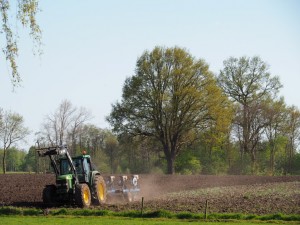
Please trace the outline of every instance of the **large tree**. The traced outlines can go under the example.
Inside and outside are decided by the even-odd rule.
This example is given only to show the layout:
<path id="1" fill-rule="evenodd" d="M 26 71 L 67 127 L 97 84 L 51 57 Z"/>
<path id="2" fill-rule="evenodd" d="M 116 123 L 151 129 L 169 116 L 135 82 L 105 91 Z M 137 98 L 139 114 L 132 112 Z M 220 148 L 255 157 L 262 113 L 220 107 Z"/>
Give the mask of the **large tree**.
<path id="1" fill-rule="evenodd" d="M 268 65 L 258 57 L 251 57 L 253 58 L 246 57 L 236 58 L 232 57 L 224 61 L 224 67 L 221 71 L 218 78 L 219 84 L 225 93 L 235 102 L 237 111 L 235 121 L 235 130 L 240 142 L 240 148 L 242 157 L 246 153 L 250 154 L 252 162 L 252 170 L 255 167 L 257 146 L 260 136 L 268 122 L 262 117 L 263 113 L 263 101 L 267 98 L 275 98 L 281 86 L 279 79 L 277 76 L 272 77 L 269 71 Z"/>
<path id="2" fill-rule="evenodd" d="M 30 133 L 27 127 L 24 126 L 24 120 L 22 116 L 17 113 L 13 113 L 9 111 L 5 111 L 7 112 L 4 112 L 2 118 L 2 122 L 0 122 L 0 142 L 2 143 L 3 149 L 3 159 L 2 157 L 3 165 L 3 172 L 5 175 L 6 171 L 6 162 L 7 150 L 14 144 L 20 141 L 26 140 L 25 139 L 25 137 Z"/>
<path id="3" fill-rule="evenodd" d="M 2 21 L 1 34 L 4 35 L 5 39 L 2 49 L 7 62 L 8 61 L 11 71 L 10 73 L 11 77 L 11 81 L 14 86 L 18 85 L 21 81 L 21 77 L 19 73 L 17 64 L 16 59 L 18 56 L 18 34 L 16 23 L 20 22 L 24 28 L 29 28 L 29 34 L 32 39 L 34 43 L 34 46 L 38 48 L 38 52 L 41 53 L 40 49 L 41 41 L 41 30 L 36 20 L 36 15 L 39 10 L 38 5 L 38 0 L 16 0 L 12 1 L 6 0 L 0 0 L 0 14 Z M 13 7 L 10 6 L 13 5 Z"/>
<path id="4" fill-rule="evenodd" d="M 210 121 L 217 121 L 213 112 L 216 110 L 226 110 L 225 104 L 226 98 L 222 96 L 221 91 L 217 86 L 213 75 L 209 70 L 208 64 L 203 60 L 196 59 L 188 52 L 184 49 L 176 47 L 170 48 L 156 47 L 152 52 L 146 51 L 137 61 L 135 75 L 126 79 L 123 89 L 122 101 L 114 104 L 111 114 L 107 119 L 113 127 L 113 130 L 119 133 L 125 133 L 135 136 L 146 136 L 154 138 L 160 142 L 167 162 L 167 171 L 170 175 L 174 173 L 174 164 L 176 157 L 181 150 L 183 146 L 194 141 L 197 137 L 198 131 L 207 129 Z"/>

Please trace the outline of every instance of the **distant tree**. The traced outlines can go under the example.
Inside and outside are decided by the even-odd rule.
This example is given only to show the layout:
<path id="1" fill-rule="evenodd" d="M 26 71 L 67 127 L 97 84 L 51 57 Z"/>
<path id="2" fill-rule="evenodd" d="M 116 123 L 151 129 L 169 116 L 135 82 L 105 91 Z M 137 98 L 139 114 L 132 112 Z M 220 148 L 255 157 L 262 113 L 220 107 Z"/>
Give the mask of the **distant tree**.
<path id="1" fill-rule="evenodd" d="M 24 159 L 23 166 L 22 164 L 23 170 L 24 171 L 31 172 L 36 171 L 34 172 L 38 172 L 38 159 L 36 153 L 35 147 L 30 147 L 30 148 Z"/>
<path id="2" fill-rule="evenodd" d="M 71 140 L 72 146 L 72 151 L 74 151 L 75 151 L 76 147 L 76 141 L 78 140 L 79 136 L 80 127 L 82 127 L 83 126 L 85 122 L 89 121 L 92 117 L 91 113 L 85 108 L 83 107 L 79 107 L 81 108 L 77 109 L 71 119 L 70 128 L 68 132 L 68 135 Z M 72 152 L 74 153 L 76 152 Z"/>
<path id="3" fill-rule="evenodd" d="M 26 152 L 18 149 L 15 147 L 13 147 L 9 149 L 8 148 L 7 155 L 6 163 L 7 171 L 17 172 L 15 171 L 22 171 L 22 165 L 24 161 L 25 155 L 26 157 Z"/>
<path id="4" fill-rule="evenodd" d="M 25 137 L 30 134 L 29 129 L 24 126 L 24 120 L 22 116 L 17 113 L 13 113 L 9 111 L 5 111 L 2 118 L 2 123 L 0 127 L 0 142 L 2 143 L 3 149 L 3 160 L 2 158 L 3 166 L 3 171 L 4 175 L 6 172 L 6 160 L 7 150 L 14 144 L 20 141 L 26 140 L 25 139 Z"/>
<path id="5" fill-rule="evenodd" d="M 117 138 L 117 137 L 112 134 L 107 132 L 106 135 L 104 143 L 104 150 L 109 159 L 110 163 L 109 161 L 111 171 L 110 171 L 112 174 L 116 172 L 118 168 L 119 164 L 118 159 L 120 158 L 119 153 L 119 144 Z"/>
<path id="6" fill-rule="evenodd" d="M 76 152 L 80 154 L 81 154 L 82 150 L 86 150 L 91 156 L 94 164 L 102 173 L 108 173 L 111 171 L 110 166 L 110 162 L 109 157 L 105 152 L 106 140 L 108 136 L 111 132 L 105 129 L 102 129 L 92 124 L 83 124 L 85 125 L 81 126 L 78 132 L 77 148 L 79 152 Z"/>
<path id="7" fill-rule="evenodd" d="M 70 101 L 64 100 L 59 106 L 55 113 L 47 118 L 50 123 L 52 126 L 53 132 L 55 135 L 56 145 L 60 145 L 64 144 L 67 137 L 68 130 L 70 127 L 72 120 L 72 116 L 75 112 L 77 110 L 75 109 Z"/>
<path id="8" fill-rule="evenodd" d="M 69 144 L 75 151 L 76 141 L 78 138 L 78 134 L 80 127 L 92 117 L 90 112 L 86 109 L 82 107 L 80 108 L 73 106 L 71 102 L 67 100 L 63 100 L 57 109 L 52 115 L 48 115 L 42 127 L 43 127 L 39 135 L 39 139 L 43 138 L 45 140 L 51 145 L 56 145 Z M 70 149 L 72 154 L 73 149 Z"/>
<path id="9" fill-rule="evenodd" d="M 255 169 L 257 145 L 261 134 L 267 122 L 262 118 L 263 108 L 262 102 L 269 97 L 274 98 L 282 86 L 277 76 L 272 77 L 268 70 L 269 68 L 267 64 L 258 57 L 253 57 L 251 58 L 247 57 L 235 58 L 232 57 L 224 61 L 224 67 L 221 71 L 218 77 L 218 83 L 223 90 L 236 104 L 236 106 L 235 131 L 240 142 L 241 157 L 243 158 L 244 153 L 248 153 L 251 157 L 253 170 Z"/>
<path id="10" fill-rule="evenodd" d="M 161 155 L 161 144 L 156 140 L 152 138 L 143 136 L 130 136 L 125 134 L 118 137 L 118 144 L 119 142 L 118 148 L 117 155 L 119 163 L 119 166 L 121 170 L 127 173 L 149 173 L 154 172 L 154 173 L 166 171 L 166 164 L 163 157 Z"/>
<path id="11" fill-rule="evenodd" d="M 0 172 L 3 173 L 3 163 L 1 159 L 0 164 Z M 4 150 L 0 149 L 0 157 L 2 160 L 3 156 L 3 151 Z"/>
<path id="12" fill-rule="evenodd" d="M 24 158 L 23 162 L 21 166 L 23 171 L 30 172 L 34 172 L 38 173 L 42 172 L 51 171 L 52 169 L 48 157 L 39 157 L 36 150 L 36 147 L 47 147 L 43 141 L 41 141 L 40 140 L 39 145 L 33 146 L 30 147 L 27 153 Z"/>
<path id="13" fill-rule="evenodd" d="M 278 100 L 273 101 L 272 99 L 267 99 L 264 104 L 264 111 L 263 116 L 266 120 L 267 124 L 265 128 L 265 132 L 267 139 L 269 143 L 270 152 L 269 165 L 271 174 L 274 175 L 275 169 L 275 158 L 276 152 L 279 146 L 278 145 L 278 140 L 281 140 L 281 136 L 285 135 L 284 134 L 283 130 L 285 125 L 285 119 L 287 116 L 286 110 L 286 106 L 283 98 L 281 98 Z"/>
<path id="14" fill-rule="evenodd" d="M 175 168 L 176 166 L 176 171 L 182 174 L 190 175 L 191 174 L 199 174 L 201 171 L 202 167 L 200 161 L 198 157 L 194 156 L 192 151 L 184 150 L 186 151 L 181 151 L 176 159 Z"/>
<path id="15" fill-rule="evenodd" d="M 295 156 L 297 152 L 297 148 L 299 147 L 300 141 L 300 112 L 298 108 L 294 106 L 291 106 L 287 108 L 287 113 L 285 119 L 285 129 L 284 131 L 286 136 L 288 140 L 288 143 L 286 147 L 286 165 L 285 172 L 289 174 L 292 170 L 292 165 L 293 159 Z"/>
<path id="16" fill-rule="evenodd" d="M 217 110 L 222 111 L 221 103 L 227 100 L 217 86 L 213 74 L 209 71 L 209 67 L 204 60 L 197 60 L 193 57 L 186 50 L 177 47 L 169 48 L 156 47 L 152 52 L 145 51 L 143 55 L 137 60 L 136 70 L 136 74 L 126 80 L 123 89 L 122 101 L 113 105 L 113 108 L 108 120 L 115 132 L 129 134 L 133 136 L 146 136 L 154 138 L 160 142 L 167 162 L 167 173 L 171 174 L 175 173 L 174 164 L 176 157 L 184 145 L 192 142 L 197 139 L 197 133 L 206 129 L 209 121 L 215 121 L 212 111 Z"/>
<path id="17" fill-rule="evenodd" d="M 17 24 L 17 21 L 21 23 L 23 27 L 27 28 L 28 27 L 30 31 L 29 34 L 33 40 L 34 44 L 38 49 L 39 53 L 41 53 L 40 49 L 41 41 L 41 30 L 36 20 L 36 16 L 39 10 L 38 5 L 38 0 L 17 0 L 13 1 L 5 0 L 0 0 L 0 12 L 2 21 L 2 25 L 1 34 L 4 35 L 4 45 L 2 48 L 6 59 L 9 63 L 11 70 L 11 81 L 13 86 L 17 86 L 21 82 L 21 77 L 19 73 L 17 64 L 16 59 L 18 56 L 18 34 L 16 26 L 12 26 L 12 24 Z M 10 6 L 13 4 L 16 8 Z"/>

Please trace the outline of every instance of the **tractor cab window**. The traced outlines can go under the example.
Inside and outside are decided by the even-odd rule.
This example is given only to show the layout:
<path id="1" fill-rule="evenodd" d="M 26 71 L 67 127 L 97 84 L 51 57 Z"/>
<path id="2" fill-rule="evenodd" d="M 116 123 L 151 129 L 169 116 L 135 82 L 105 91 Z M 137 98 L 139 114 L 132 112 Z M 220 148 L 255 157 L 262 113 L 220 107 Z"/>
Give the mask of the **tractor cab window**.
<path id="1" fill-rule="evenodd" d="M 60 162 L 60 171 L 61 169 L 60 174 L 63 175 L 64 175 L 72 173 L 71 168 L 67 160 L 68 159 L 62 159 Z"/>
<path id="2" fill-rule="evenodd" d="M 88 174 L 90 174 L 88 173 L 92 170 L 91 169 L 90 163 L 89 163 L 87 158 L 86 157 L 83 161 L 85 173 Z"/>
<path id="3" fill-rule="evenodd" d="M 82 162 L 81 159 L 77 159 L 77 158 L 73 160 L 77 174 L 82 174 L 83 172 Z"/>

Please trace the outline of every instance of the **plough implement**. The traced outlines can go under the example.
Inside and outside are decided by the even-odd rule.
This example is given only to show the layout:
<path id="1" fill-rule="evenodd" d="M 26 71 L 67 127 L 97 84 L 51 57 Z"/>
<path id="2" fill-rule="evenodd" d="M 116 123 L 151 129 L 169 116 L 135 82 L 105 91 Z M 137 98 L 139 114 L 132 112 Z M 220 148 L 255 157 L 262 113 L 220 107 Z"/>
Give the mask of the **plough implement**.
<path id="1" fill-rule="evenodd" d="M 119 176 L 119 180 L 115 180 L 115 176 L 109 176 L 106 180 L 107 190 L 107 194 L 110 199 L 114 199 L 116 198 L 123 199 L 129 202 L 135 201 L 137 198 L 138 194 L 140 190 L 138 183 L 139 176 L 137 175 L 132 175 L 130 179 L 128 179 L 128 176 L 124 175 L 123 176 Z"/>

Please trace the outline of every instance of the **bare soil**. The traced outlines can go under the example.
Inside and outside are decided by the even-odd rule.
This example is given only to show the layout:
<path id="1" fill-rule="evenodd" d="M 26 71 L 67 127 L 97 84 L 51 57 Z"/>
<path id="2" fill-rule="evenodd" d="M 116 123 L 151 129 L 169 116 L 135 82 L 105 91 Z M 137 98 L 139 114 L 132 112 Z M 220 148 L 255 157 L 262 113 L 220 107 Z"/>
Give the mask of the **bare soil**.
<path id="1" fill-rule="evenodd" d="M 194 212 L 204 212 L 205 204 L 208 200 L 208 208 L 210 213 L 242 213 L 265 214 L 281 213 L 288 214 L 300 214 L 300 176 L 280 176 L 276 177 L 262 176 L 220 176 L 200 175 L 196 176 L 170 175 L 140 175 L 140 181 L 141 192 L 138 201 L 131 203 L 108 203 L 98 208 L 117 211 L 130 210 L 140 210 L 141 206 L 141 198 L 144 197 L 144 210 L 156 210 L 163 209 L 175 212 L 181 212 L 185 211 Z M 42 200 L 42 192 L 45 185 L 55 183 L 55 176 L 52 174 L 6 174 L 0 176 L 0 205 L 5 206 L 40 207 L 44 207 Z"/>

